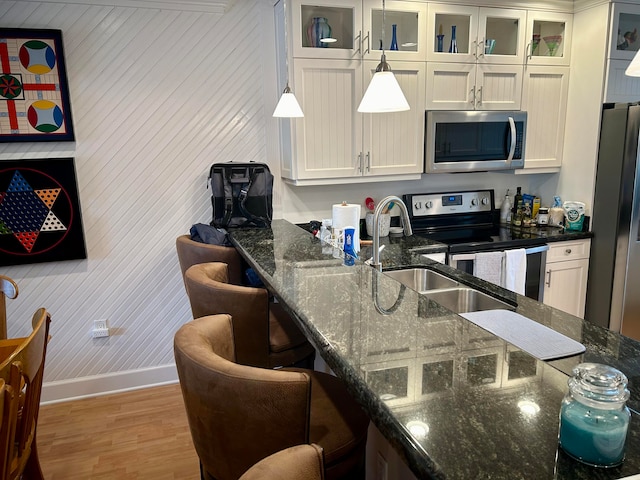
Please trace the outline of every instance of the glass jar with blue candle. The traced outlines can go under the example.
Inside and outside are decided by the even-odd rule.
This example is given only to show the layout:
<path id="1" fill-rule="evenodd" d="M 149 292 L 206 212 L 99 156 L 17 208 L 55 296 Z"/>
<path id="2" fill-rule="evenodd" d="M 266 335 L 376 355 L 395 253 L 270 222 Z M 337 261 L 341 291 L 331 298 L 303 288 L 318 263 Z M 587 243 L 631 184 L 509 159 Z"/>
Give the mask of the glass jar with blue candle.
<path id="1" fill-rule="evenodd" d="M 588 465 L 602 467 L 613 467 L 623 463 L 626 439 L 631 414 L 625 404 L 630 394 L 627 388 L 627 377 L 620 371 L 610 366 L 593 363 L 582 363 L 573 369 L 572 375 L 568 381 L 569 391 L 563 400 L 560 412 L 559 442 L 562 449 L 572 457 Z"/>

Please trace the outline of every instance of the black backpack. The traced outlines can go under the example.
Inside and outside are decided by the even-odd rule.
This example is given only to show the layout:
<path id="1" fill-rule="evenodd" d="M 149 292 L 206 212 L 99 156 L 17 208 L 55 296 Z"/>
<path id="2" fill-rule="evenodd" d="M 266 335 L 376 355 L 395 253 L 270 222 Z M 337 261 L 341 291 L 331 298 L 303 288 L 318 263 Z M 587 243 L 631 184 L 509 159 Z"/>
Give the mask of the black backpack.
<path id="1" fill-rule="evenodd" d="M 212 197 L 213 217 L 211 225 L 220 228 L 247 227 L 258 227 L 265 228 L 270 226 L 272 217 L 273 176 L 266 164 L 251 162 L 246 163 L 234 162 L 213 164 L 210 170 L 209 179 L 212 191 Z"/>

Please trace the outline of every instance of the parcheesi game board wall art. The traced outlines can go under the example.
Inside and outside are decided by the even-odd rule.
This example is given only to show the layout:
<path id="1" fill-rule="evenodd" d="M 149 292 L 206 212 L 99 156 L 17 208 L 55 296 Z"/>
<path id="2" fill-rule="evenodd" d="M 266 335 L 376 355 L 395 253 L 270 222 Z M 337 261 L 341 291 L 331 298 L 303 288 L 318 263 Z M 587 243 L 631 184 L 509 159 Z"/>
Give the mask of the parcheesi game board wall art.
<path id="1" fill-rule="evenodd" d="M 0 142 L 74 141 L 74 137 L 61 31 L 44 29 L 0 29 Z"/>

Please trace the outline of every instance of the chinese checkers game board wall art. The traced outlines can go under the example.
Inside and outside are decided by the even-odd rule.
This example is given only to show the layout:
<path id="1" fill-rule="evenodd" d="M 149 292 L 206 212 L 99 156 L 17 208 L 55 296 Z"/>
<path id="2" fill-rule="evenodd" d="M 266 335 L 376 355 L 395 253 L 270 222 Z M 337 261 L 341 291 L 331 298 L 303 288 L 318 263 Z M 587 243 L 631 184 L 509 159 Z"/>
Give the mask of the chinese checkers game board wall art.
<path id="1" fill-rule="evenodd" d="M 77 183 L 73 158 L 54 158 L 36 160 L 0 161 L 0 266 L 87 258 L 79 204 Z"/>
<path id="2" fill-rule="evenodd" d="M 62 35 L 60 30 L 4 29 L 0 28 L 0 142 L 73 141 L 74 137 L 62 41 Z"/>

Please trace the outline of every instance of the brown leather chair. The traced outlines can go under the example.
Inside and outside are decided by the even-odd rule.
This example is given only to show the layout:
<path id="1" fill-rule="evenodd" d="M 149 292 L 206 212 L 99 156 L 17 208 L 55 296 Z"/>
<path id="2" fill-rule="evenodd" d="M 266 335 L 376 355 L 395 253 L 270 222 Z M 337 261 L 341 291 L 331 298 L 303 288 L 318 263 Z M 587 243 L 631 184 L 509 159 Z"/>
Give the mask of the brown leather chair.
<path id="1" fill-rule="evenodd" d="M 176 239 L 176 247 L 181 270 L 184 278 L 185 271 L 191 266 L 196 264 L 212 262 L 219 262 L 226 263 L 229 267 L 229 283 L 239 285 L 243 283 L 242 279 L 243 263 L 242 258 L 234 247 L 229 247 L 207 244 L 191 240 L 190 235 L 182 235 Z"/>
<path id="2" fill-rule="evenodd" d="M 7 454 L 6 470 L 3 479 L 16 480 L 21 478 L 37 480 L 43 480 L 43 475 L 39 463 L 36 440 L 36 430 L 41 394 L 50 320 L 50 316 L 44 308 L 40 308 L 33 316 L 32 321 L 33 331 L 29 337 L 4 340 L 0 340 L 0 378 L 10 385 L 14 392 L 18 392 L 19 401 L 15 413 L 14 426 Z"/>
<path id="3" fill-rule="evenodd" d="M 292 446 L 313 443 L 323 447 L 325 475 L 328 480 L 364 478 L 365 449 L 369 419 L 360 407 L 352 398 L 340 380 L 333 376 L 312 370 L 296 369 L 271 370 L 237 364 L 235 332 L 231 316 L 223 314 L 203 317 L 184 324 L 174 336 L 174 352 L 180 383 L 193 442 L 201 464 L 202 478 L 220 480 L 236 480 L 252 466 L 269 455 Z"/>
<path id="4" fill-rule="evenodd" d="M 185 284 L 194 319 L 208 315 L 228 313 L 234 318 L 234 333 L 237 359 L 240 364 L 269 368 L 294 365 L 312 368 L 315 355 L 314 350 L 289 314 L 285 311 L 279 303 L 270 303 L 267 289 L 235 285 L 229 283 L 228 267 L 225 263 L 212 262 L 197 264 L 189 267 L 185 274 Z"/>
<path id="5" fill-rule="evenodd" d="M 299 445 L 277 452 L 262 460 L 252 467 L 239 479 L 241 480 L 324 480 L 324 465 L 323 452 L 322 448 L 314 444 L 309 445 Z"/>

